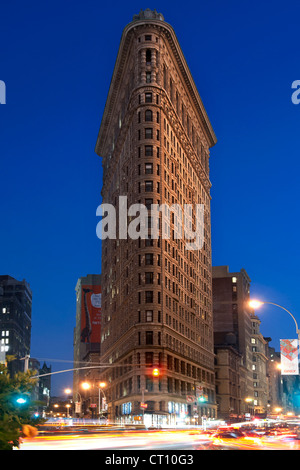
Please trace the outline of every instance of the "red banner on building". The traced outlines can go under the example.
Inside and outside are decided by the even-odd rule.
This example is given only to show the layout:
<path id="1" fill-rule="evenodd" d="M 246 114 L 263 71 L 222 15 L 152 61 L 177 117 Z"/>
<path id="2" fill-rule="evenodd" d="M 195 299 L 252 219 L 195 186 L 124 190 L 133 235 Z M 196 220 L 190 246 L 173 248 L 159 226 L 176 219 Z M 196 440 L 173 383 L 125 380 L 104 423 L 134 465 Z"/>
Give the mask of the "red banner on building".
<path id="1" fill-rule="evenodd" d="M 101 286 L 89 285 L 83 285 L 81 293 L 81 342 L 88 343 L 100 343 L 101 325 Z"/>

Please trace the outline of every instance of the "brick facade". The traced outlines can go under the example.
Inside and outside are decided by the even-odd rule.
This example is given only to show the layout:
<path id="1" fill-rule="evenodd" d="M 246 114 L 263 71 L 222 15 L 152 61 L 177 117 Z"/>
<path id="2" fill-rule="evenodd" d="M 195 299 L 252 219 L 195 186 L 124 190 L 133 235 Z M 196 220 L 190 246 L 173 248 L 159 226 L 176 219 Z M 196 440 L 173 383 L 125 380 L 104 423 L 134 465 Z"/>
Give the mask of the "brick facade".
<path id="1" fill-rule="evenodd" d="M 140 404 L 143 399 L 148 405 L 146 413 L 170 419 L 171 414 L 179 416 L 180 409 L 189 417 L 205 415 L 216 417 L 212 312 L 212 300 L 209 149 L 215 144 L 216 139 L 172 27 L 164 21 L 160 14 L 147 10 L 135 16 L 133 21 L 124 29 L 96 146 L 96 153 L 103 158 L 103 203 L 113 204 L 118 210 L 119 196 L 128 196 L 128 207 L 139 202 L 147 206 L 154 204 L 204 205 L 204 244 L 201 250 L 185 250 L 185 240 L 175 239 L 176 217 L 171 215 L 169 225 L 170 239 L 163 239 L 160 226 L 160 238 L 152 240 L 136 239 L 106 239 L 102 241 L 102 317 L 101 364 L 111 364 L 102 374 L 108 385 L 106 392 L 110 418 L 113 420 L 141 414 Z M 195 396 L 197 384 L 201 384 L 208 401 L 196 410 L 187 400 L 187 396 Z M 154 365 L 160 368 L 159 379 L 151 376 Z M 136 217 L 130 216 L 128 224 Z"/>

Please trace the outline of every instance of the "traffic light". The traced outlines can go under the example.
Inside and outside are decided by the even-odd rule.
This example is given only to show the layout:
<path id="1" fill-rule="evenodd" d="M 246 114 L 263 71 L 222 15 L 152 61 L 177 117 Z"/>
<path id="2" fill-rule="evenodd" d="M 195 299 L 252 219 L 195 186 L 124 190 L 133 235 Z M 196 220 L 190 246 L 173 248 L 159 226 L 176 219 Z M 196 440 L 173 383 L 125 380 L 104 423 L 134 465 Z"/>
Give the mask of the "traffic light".
<path id="1" fill-rule="evenodd" d="M 24 405 L 28 403 L 28 397 L 23 395 L 19 395 L 15 400 L 15 402 L 19 405 Z"/>
<path id="2" fill-rule="evenodd" d="M 208 395 L 202 395 L 198 397 L 198 402 L 203 403 L 207 402 L 208 400 Z"/>
<path id="3" fill-rule="evenodd" d="M 153 377 L 159 377 L 160 375 L 160 370 L 158 368 L 154 368 L 152 372 Z"/>
<path id="4" fill-rule="evenodd" d="M 11 400 L 16 406 L 21 408 L 25 407 L 30 404 L 30 396 L 26 393 L 18 392 L 12 393 Z"/>

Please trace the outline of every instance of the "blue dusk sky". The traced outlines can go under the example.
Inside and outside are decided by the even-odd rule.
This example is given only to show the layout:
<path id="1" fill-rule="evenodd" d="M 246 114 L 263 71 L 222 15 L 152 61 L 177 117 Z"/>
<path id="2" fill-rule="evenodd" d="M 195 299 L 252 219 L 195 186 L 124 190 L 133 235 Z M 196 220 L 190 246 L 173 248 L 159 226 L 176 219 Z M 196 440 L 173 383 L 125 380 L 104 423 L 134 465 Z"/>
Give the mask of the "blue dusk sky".
<path id="1" fill-rule="evenodd" d="M 1 2 L 0 59 L 0 79 L 6 83 L 6 104 L 0 106 L 1 205 L 0 256 L 0 273 L 27 280 L 33 292 L 31 356 L 52 365 L 54 372 L 72 367 L 76 301 L 75 288 L 78 277 L 101 272 L 101 243 L 96 234 L 96 209 L 101 202 L 102 164 L 94 149 L 123 29 L 141 9 L 156 9 L 174 29 L 218 140 L 211 150 L 212 240 L 213 265 L 228 265 L 231 272 L 244 268 L 250 276 L 252 296 L 283 305 L 300 321 L 299 280 L 299 206 L 300 106 L 292 103 L 292 82 L 300 79 L 299 36 L 300 1 L 217 0 L 203 1 L 111 2 L 68 0 L 23 1 Z M 281 309 L 265 306 L 259 313 L 262 334 L 272 338 L 272 345 L 279 351 L 279 338 L 296 338 L 295 326 L 291 317 Z M 53 394 L 61 395 L 65 386 L 72 386 L 72 374 L 53 375 Z"/>

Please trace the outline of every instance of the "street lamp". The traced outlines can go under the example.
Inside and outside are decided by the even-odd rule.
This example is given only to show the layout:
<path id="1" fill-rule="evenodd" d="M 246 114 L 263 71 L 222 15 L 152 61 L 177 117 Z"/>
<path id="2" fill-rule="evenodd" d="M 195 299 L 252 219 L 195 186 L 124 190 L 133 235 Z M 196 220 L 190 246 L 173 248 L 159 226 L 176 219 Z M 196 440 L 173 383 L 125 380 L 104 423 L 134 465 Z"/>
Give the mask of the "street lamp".
<path id="1" fill-rule="evenodd" d="M 250 416 L 254 413 L 254 399 L 250 397 L 246 397 L 244 400 L 247 405 L 247 409 Z"/>
<path id="2" fill-rule="evenodd" d="M 298 336 L 298 348 L 300 344 L 300 330 L 298 329 L 298 325 L 296 320 L 292 313 L 284 307 L 278 304 L 271 302 L 255 300 L 250 300 L 249 303 L 250 308 L 255 309 L 257 309 L 261 307 L 262 305 L 267 304 L 273 305 L 278 307 L 286 311 L 293 319 L 295 323 L 297 336 Z"/>
<path id="3" fill-rule="evenodd" d="M 81 383 L 81 388 L 85 391 L 84 398 L 85 398 L 83 404 L 84 411 L 83 412 L 85 415 L 87 400 L 87 396 L 86 392 L 91 388 L 91 384 L 88 382 L 85 382 Z"/>
<path id="4" fill-rule="evenodd" d="M 107 404 L 106 403 L 106 397 L 105 393 L 103 389 L 107 386 L 106 382 L 100 382 L 98 385 L 98 401 L 99 415 L 100 417 L 101 409 L 101 391 L 103 394 L 103 403 Z M 81 385 L 82 388 L 86 391 L 91 389 L 92 387 L 94 390 L 95 384 L 94 382 L 92 386 L 89 382 L 83 382 Z"/>
<path id="5" fill-rule="evenodd" d="M 83 382 L 81 385 L 81 387 L 85 390 L 89 390 L 91 387 L 90 383 L 87 382 Z"/>
<path id="6" fill-rule="evenodd" d="M 259 300 L 250 300 L 248 304 L 249 304 L 249 307 L 255 309 L 260 308 L 263 304 L 275 305 L 275 307 L 278 307 L 285 311 L 291 316 L 295 323 L 296 327 L 296 331 L 298 338 L 298 359 L 299 361 L 299 357 L 300 337 L 300 332 L 296 319 L 292 313 L 286 308 L 281 305 L 276 304 L 273 302 L 267 302 Z"/>

